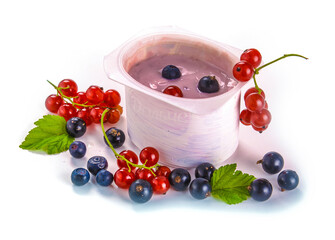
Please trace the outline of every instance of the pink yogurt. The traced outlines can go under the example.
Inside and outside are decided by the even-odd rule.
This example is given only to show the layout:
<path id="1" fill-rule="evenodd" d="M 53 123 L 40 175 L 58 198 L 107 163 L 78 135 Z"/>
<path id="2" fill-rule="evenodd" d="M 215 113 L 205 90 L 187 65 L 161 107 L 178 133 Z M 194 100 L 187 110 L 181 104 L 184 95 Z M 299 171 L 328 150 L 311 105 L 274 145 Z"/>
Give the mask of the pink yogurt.
<path id="1" fill-rule="evenodd" d="M 195 58 L 188 57 L 184 55 L 172 54 L 174 55 L 163 55 L 151 57 L 140 62 L 135 65 L 128 71 L 129 75 L 142 84 L 152 89 L 162 92 L 167 87 L 171 85 L 179 86 L 185 98 L 206 98 L 219 95 L 223 93 L 227 92 L 236 86 L 237 82 L 231 78 L 227 76 L 223 70 L 210 63 L 205 62 Z M 205 76 L 215 76 L 219 83 L 220 87 L 219 91 L 214 93 L 204 93 L 198 90 L 197 86 L 200 79 Z M 162 77 L 162 69 L 168 65 L 173 65 L 179 68 L 181 72 L 181 77 L 177 79 L 166 79 Z"/>

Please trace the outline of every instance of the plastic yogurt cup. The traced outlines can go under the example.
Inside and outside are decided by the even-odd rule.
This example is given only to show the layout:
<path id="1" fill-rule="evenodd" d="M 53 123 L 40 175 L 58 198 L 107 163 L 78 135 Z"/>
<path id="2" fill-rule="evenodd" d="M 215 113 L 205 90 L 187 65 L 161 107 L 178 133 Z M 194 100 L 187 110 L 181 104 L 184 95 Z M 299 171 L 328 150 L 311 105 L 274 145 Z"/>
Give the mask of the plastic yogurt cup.
<path id="1" fill-rule="evenodd" d="M 125 92 L 127 115 L 127 128 L 130 139 L 139 149 L 149 146 L 156 148 L 160 154 L 160 162 L 172 167 L 182 167 L 191 168 L 203 162 L 209 162 L 217 164 L 229 158 L 234 152 L 238 145 L 238 136 L 241 89 L 245 83 L 236 81 L 232 75 L 232 69 L 235 63 L 239 61 L 239 57 L 242 51 L 222 43 L 216 42 L 175 27 L 162 27 L 151 29 L 136 36 L 105 57 L 104 62 L 105 72 L 109 78 L 125 86 Z M 180 98 L 164 94 L 157 87 L 157 82 L 147 81 L 147 84 L 143 84 L 130 75 L 131 71 L 146 60 L 160 58 L 182 59 L 179 64 L 183 75 L 183 65 L 185 58 L 209 64 L 213 71 L 219 70 L 221 74 L 219 77 L 220 89 L 218 93 L 197 97 L 193 93 L 187 97 Z M 132 76 L 146 76 L 150 77 L 148 73 L 139 72 Z M 188 90 L 189 86 L 184 85 L 182 90 Z M 187 71 L 192 71 L 192 67 L 187 67 Z M 157 75 L 158 69 L 153 69 Z M 175 85 L 172 79 L 170 85 Z"/>

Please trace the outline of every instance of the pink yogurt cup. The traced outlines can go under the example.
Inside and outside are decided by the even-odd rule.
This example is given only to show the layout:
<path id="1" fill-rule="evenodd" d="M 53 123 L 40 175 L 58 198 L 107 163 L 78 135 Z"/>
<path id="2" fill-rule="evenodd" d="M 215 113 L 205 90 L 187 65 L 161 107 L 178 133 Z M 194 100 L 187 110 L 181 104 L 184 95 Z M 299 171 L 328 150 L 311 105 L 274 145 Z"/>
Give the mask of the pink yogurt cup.
<path id="1" fill-rule="evenodd" d="M 109 78 L 125 86 L 127 132 L 132 142 L 140 149 L 149 146 L 156 148 L 160 154 L 160 163 L 173 167 L 179 167 L 192 168 L 203 162 L 210 162 L 217 165 L 229 158 L 235 151 L 238 145 L 238 137 L 241 89 L 245 83 L 236 81 L 232 74 L 233 65 L 238 61 L 242 51 L 222 43 L 216 42 L 175 27 L 161 27 L 148 30 L 129 40 L 104 58 L 104 64 L 105 72 Z M 234 87 L 227 92 L 217 96 L 197 99 L 175 97 L 167 95 L 143 85 L 131 77 L 128 73 L 132 66 L 155 55 L 180 54 L 213 64 L 222 70 L 230 79 Z"/>

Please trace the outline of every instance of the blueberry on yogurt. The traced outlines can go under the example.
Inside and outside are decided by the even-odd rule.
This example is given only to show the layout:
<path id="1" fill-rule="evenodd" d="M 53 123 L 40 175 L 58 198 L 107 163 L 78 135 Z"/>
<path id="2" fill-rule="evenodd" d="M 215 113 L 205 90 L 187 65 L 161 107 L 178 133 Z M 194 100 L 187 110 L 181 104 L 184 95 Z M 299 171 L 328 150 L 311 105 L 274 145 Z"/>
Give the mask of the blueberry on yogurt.
<path id="1" fill-rule="evenodd" d="M 201 78 L 198 83 L 198 88 L 201 92 L 208 93 L 214 93 L 219 91 L 220 87 L 218 82 L 215 76 L 205 76 Z"/>
<path id="2" fill-rule="evenodd" d="M 181 77 L 181 73 L 178 67 L 177 67 L 173 65 L 168 65 L 164 67 L 162 71 L 162 77 L 163 77 L 170 80 L 173 79 L 179 78 Z"/>

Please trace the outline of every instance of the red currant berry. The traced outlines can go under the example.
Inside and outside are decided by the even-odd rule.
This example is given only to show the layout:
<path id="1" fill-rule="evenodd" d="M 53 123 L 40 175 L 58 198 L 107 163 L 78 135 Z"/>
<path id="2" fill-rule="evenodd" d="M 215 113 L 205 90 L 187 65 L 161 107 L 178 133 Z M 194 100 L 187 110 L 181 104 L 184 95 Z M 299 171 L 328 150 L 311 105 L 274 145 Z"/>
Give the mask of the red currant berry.
<path id="1" fill-rule="evenodd" d="M 60 95 L 52 94 L 48 96 L 45 102 L 46 109 L 53 113 L 57 113 L 57 112 L 59 108 L 64 102 Z"/>
<path id="2" fill-rule="evenodd" d="M 244 101 L 246 100 L 247 96 L 248 96 L 252 93 L 258 93 L 258 91 L 255 87 L 251 87 L 253 88 L 250 88 L 245 92 L 244 97 Z M 261 94 L 265 100 L 265 94 L 263 90 L 261 88 L 260 91 L 261 89 Z"/>
<path id="3" fill-rule="evenodd" d="M 120 113 L 119 111 L 115 109 L 111 109 L 108 113 L 109 114 L 108 121 L 109 123 L 114 124 L 118 122 L 120 118 Z"/>
<path id="4" fill-rule="evenodd" d="M 104 102 L 102 102 L 98 104 L 98 106 L 105 109 L 106 108 L 108 108 L 108 105 Z"/>
<path id="5" fill-rule="evenodd" d="M 249 63 L 255 68 L 257 68 L 260 64 L 262 60 L 262 57 L 260 53 L 257 49 L 252 48 L 245 50 L 242 54 L 239 60 L 243 60 Z"/>
<path id="6" fill-rule="evenodd" d="M 62 94 L 68 97 L 74 97 L 78 94 L 77 93 L 78 88 L 76 82 L 70 79 L 64 79 L 58 84 L 58 88 L 64 88 L 62 89 L 58 90 L 62 92 Z"/>
<path id="7" fill-rule="evenodd" d="M 257 93 L 252 93 L 250 94 L 249 94 L 245 101 L 245 104 L 248 110 L 252 112 L 257 111 L 263 110 L 265 103 L 264 97 Z"/>
<path id="8" fill-rule="evenodd" d="M 111 89 L 110 89 L 106 91 L 104 95 L 104 101 L 107 105 L 108 107 L 113 108 L 117 107 L 119 104 L 121 100 L 121 97 L 118 91 Z"/>
<path id="9" fill-rule="evenodd" d="M 76 116 L 77 112 L 76 108 L 74 108 L 71 104 L 67 103 L 64 103 L 64 104 L 60 106 L 57 112 L 58 115 L 64 117 L 65 120 L 67 121 L 71 118 Z"/>
<path id="10" fill-rule="evenodd" d="M 130 171 L 126 168 L 122 168 L 118 170 L 117 170 L 114 175 L 114 181 L 115 183 L 119 188 L 128 189 L 133 181 L 135 180 L 135 176 L 133 172 L 128 172 Z"/>
<path id="11" fill-rule="evenodd" d="M 252 128 L 260 133 L 261 133 L 265 130 L 266 130 L 268 126 L 260 127 L 262 128 L 256 127 L 252 125 Z"/>
<path id="12" fill-rule="evenodd" d="M 78 92 L 76 97 L 73 98 L 73 102 L 79 104 L 87 104 L 88 102 L 86 95 L 86 93 L 84 92 Z M 82 109 L 83 107 L 84 106 L 75 105 L 77 108 Z"/>
<path id="13" fill-rule="evenodd" d="M 170 188 L 170 184 L 168 178 L 164 176 L 158 176 L 154 178 L 153 178 L 151 182 L 152 187 L 155 194 L 166 194 L 166 193 L 169 189 Z"/>
<path id="14" fill-rule="evenodd" d="M 251 124 L 250 121 L 251 112 L 249 110 L 245 109 L 240 113 L 240 122 L 245 125 L 247 126 Z"/>
<path id="15" fill-rule="evenodd" d="M 159 166 L 155 173 L 156 173 L 157 176 L 162 176 L 167 177 L 169 176 L 171 172 L 170 168 L 169 168 L 166 166 Z"/>
<path id="16" fill-rule="evenodd" d="M 254 69 L 253 69 L 252 65 L 247 62 L 243 61 L 239 61 L 233 68 L 233 74 L 236 79 L 237 80 L 243 82 L 249 81 L 252 77 L 254 73 Z"/>
<path id="17" fill-rule="evenodd" d="M 151 147 L 146 147 L 141 151 L 139 156 L 140 158 L 141 163 L 145 164 L 148 167 L 153 166 L 158 163 L 159 158 L 159 154 L 157 150 L 155 148 Z"/>
<path id="18" fill-rule="evenodd" d="M 265 99 L 264 109 L 268 109 L 268 104 L 266 100 Z"/>
<path id="19" fill-rule="evenodd" d="M 93 123 L 99 123 L 101 122 L 101 118 L 104 111 L 104 109 L 100 107 L 95 107 L 90 110 L 90 116 L 92 120 Z M 103 122 L 106 122 L 108 118 L 108 114 L 109 113 L 105 114 Z"/>
<path id="20" fill-rule="evenodd" d="M 119 105 L 116 107 L 116 110 L 118 110 L 120 114 L 121 116 L 123 112 L 123 107 Z"/>
<path id="21" fill-rule="evenodd" d="M 183 97 L 183 94 L 180 88 L 176 86 L 172 85 L 170 86 L 169 86 L 163 90 L 163 93 L 166 94 L 171 95 L 177 97 Z"/>
<path id="22" fill-rule="evenodd" d="M 138 159 L 137 154 L 130 150 L 125 150 L 121 152 L 120 155 L 124 157 L 129 161 L 135 164 L 138 164 Z M 126 161 L 125 161 L 120 158 L 117 159 L 117 164 L 119 168 L 127 168 L 129 169 Z M 135 167 L 129 164 L 129 166 L 131 169 L 131 170 L 135 169 Z"/>
<path id="23" fill-rule="evenodd" d="M 77 117 L 78 117 L 84 120 L 87 126 L 90 126 L 88 125 L 92 124 L 92 120 L 90 114 L 90 109 L 88 108 L 84 108 L 80 109 L 77 113 Z"/>
<path id="24" fill-rule="evenodd" d="M 86 96 L 89 102 L 91 102 L 93 104 L 97 104 L 101 103 L 104 99 L 104 93 L 102 89 L 100 87 L 96 86 L 90 86 L 86 91 Z"/>
<path id="25" fill-rule="evenodd" d="M 267 109 L 263 109 L 260 111 L 252 112 L 251 115 L 250 120 L 251 124 L 257 128 L 262 128 L 268 125 L 271 121 L 271 114 Z"/>
<path id="26" fill-rule="evenodd" d="M 149 170 L 144 168 L 138 168 L 135 173 L 135 178 L 138 179 L 142 179 L 148 181 L 150 183 L 151 181 L 154 177 L 153 173 Z"/>

